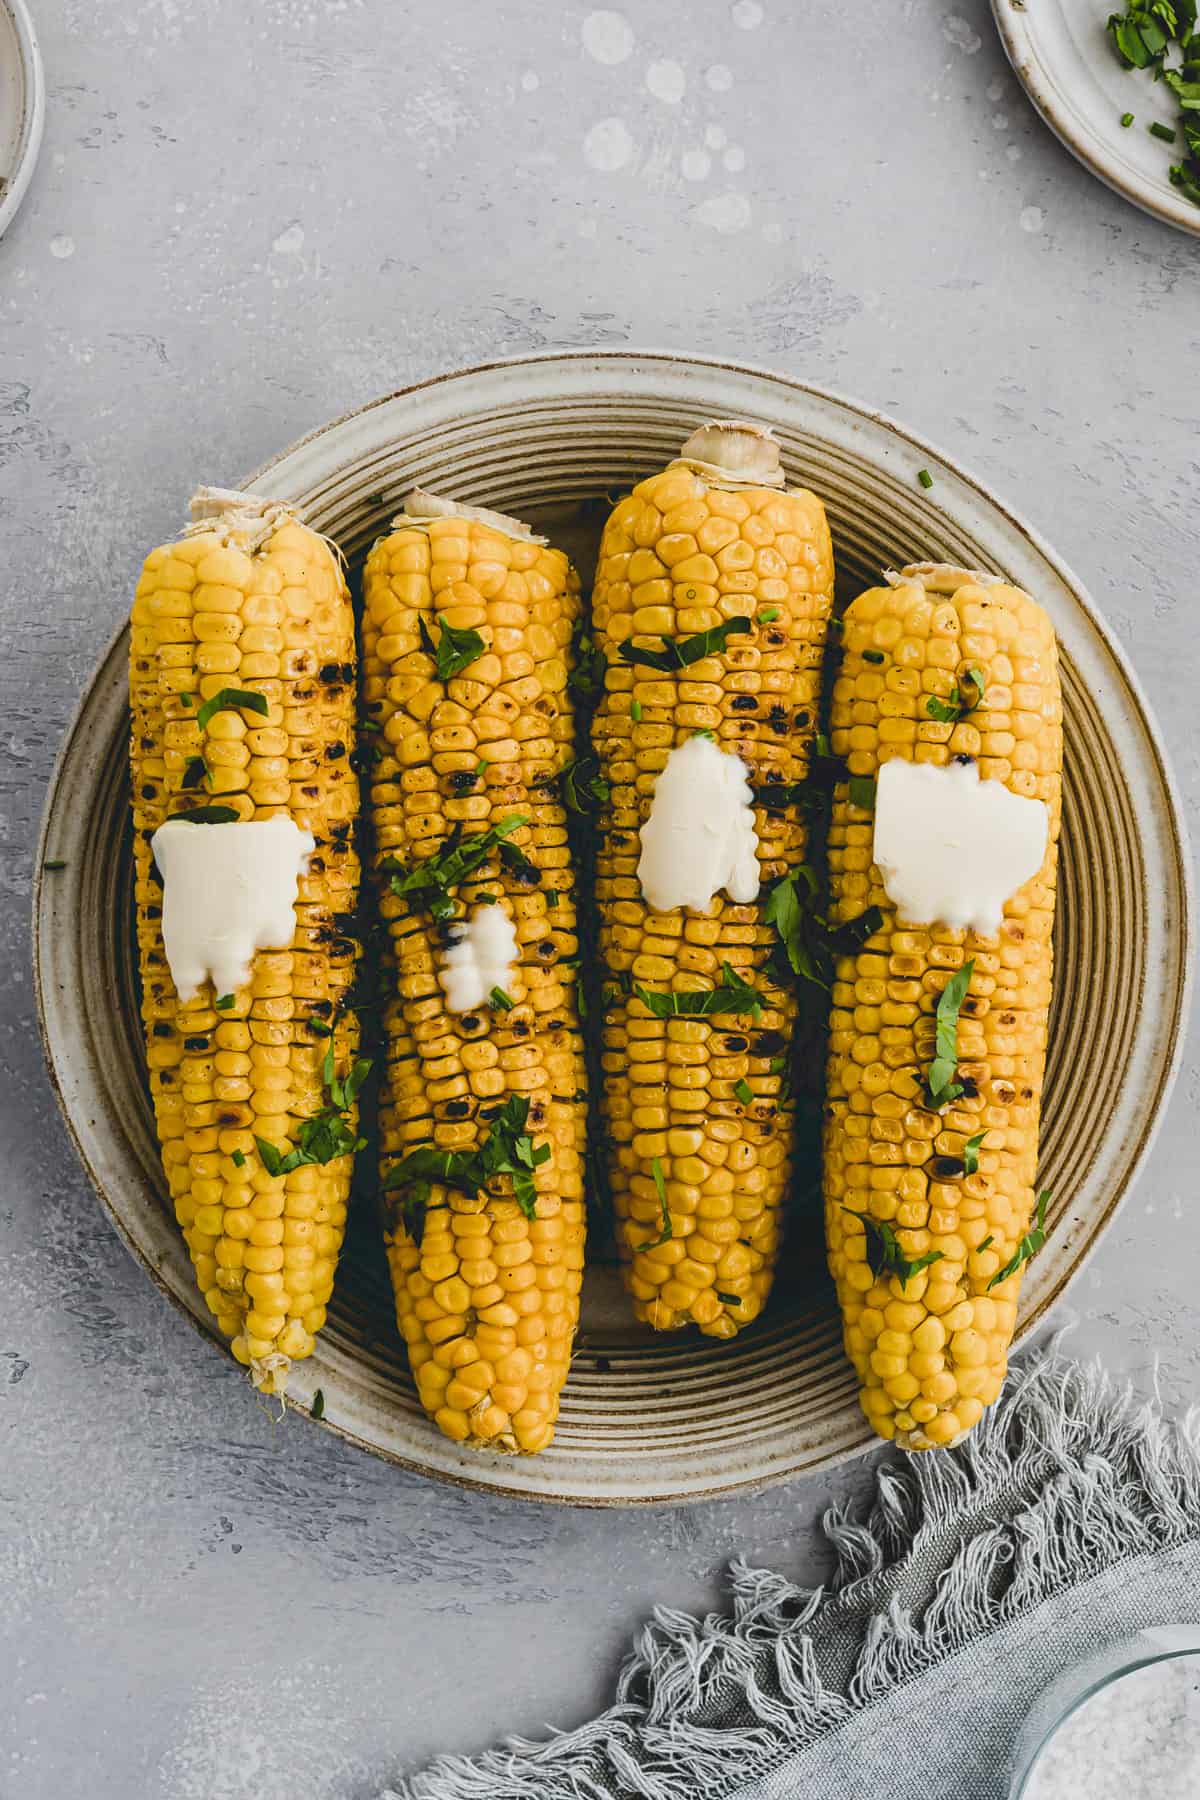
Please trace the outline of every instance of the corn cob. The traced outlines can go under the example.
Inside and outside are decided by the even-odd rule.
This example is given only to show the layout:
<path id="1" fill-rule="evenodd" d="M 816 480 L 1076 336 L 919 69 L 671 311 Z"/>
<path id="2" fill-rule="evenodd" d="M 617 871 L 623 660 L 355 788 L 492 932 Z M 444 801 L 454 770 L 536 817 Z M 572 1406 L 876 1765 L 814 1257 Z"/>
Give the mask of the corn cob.
<path id="1" fill-rule="evenodd" d="M 193 521 L 180 540 L 151 551 L 136 589 L 131 622 L 131 757 L 137 932 L 151 1090 L 170 1195 L 206 1301 L 237 1356 L 265 1392 L 283 1392 L 291 1361 L 310 1355 L 325 1317 L 344 1229 L 351 1157 L 270 1175 L 255 1146 L 259 1138 L 282 1149 L 323 1105 L 321 1068 L 331 1046 L 339 1068 L 355 1054 L 358 1024 L 343 1008 L 358 950 L 349 932 L 359 879 L 353 832 L 359 793 L 350 765 L 355 721 L 354 626 L 340 564 L 324 540 L 303 526 L 296 510 L 247 495 L 202 488 L 192 503 Z M 255 956 L 251 979 L 218 1012 L 211 982 L 185 1004 L 179 1000 L 167 965 L 162 936 L 162 897 L 150 841 L 166 818 L 215 804 L 245 822 L 286 814 L 314 835 L 317 848 L 299 885 L 292 943 Z M 267 703 L 266 716 L 232 706 L 216 711 L 201 730 L 198 710 L 224 688 L 260 694 Z"/>
<path id="2" fill-rule="evenodd" d="M 660 1331 L 695 1323 L 708 1335 L 729 1339 L 763 1309 L 773 1275 L 789 1178 L 793 1120 L 783 1069 L 796 1010 L 794 995 L 772 985 L 765 966 L 776 938 L 764 915 L 764 898 L 740 905 L 720 893 L 703 913 L 688 907 L 656 916 L 638 881 L 639 834 L 670 751 L 703 730 L 746 763 L 754 788 L 804 781 L 813 740 L 834 574 L 830 537 L 821 501 L 805 490 L 786 491 L 777 448 L 767 433 L 734 423 L 695 432 L 677 460 L 617 504 L 603 535 L 593 601 L 594 634 L 607 659 L 606 690 L 593 726 L 594 745 L 612 797 L 597 826 L 597 892 L 601 954 L 610 977 L 603 1034 L 604 1112 L 611 1186 L 628 1286 L 636 1316 Z M 682 993 L 721 985 L 726 964 L 764 1000 L 760 1015 L 658 1017 L 630 988 Z M 666 672 L 620 660 L 621 647 L 702 633 L 740 615 L 755 619 L 754 630 L 682 670 Z M 806 827 L 793 804 L 755 807 L 759 872 L 764 881 L 793 869 L 805 857 Z"/>
<path id="3" fill-rule="evenodd" d="M 952 758 L 976 758 L 980 776 L 1047 805 L 1049 830 L 1043 867 L 1008 900 L 996 938 L 934 924 L 900 925 L 872 860 L 873 820 L 838 785 L 828 844 L 834 915 L 846 920 L 878 905 L 883 922 L 857 954 L 840 959 L 832 997 L 825 1158 L 826 1240 L 843 1316 L 846 1348 L 861 1381 L 861 1403 L 875 1431 L 913 1450 L 956 1443 L 1000 1392 L 1014 1329 L 1025 1245 L 1034 1211 L 1039 1117 L 1050 998 L 1056 859 L 1061 803 L 1061 706 L 1054 632 L 1044 612 L 1025 593 L 990 578 L 936 565 L 917 565 L 855 599 L 844 617 L 844 659 L 833 691 L 831 745 L 855 777 L 870 778 L 891 758 L 944 765 Z M 934 1011 L 947 980 L 974 959 L 957 1031 L 958 1079 L 965 1091 L 938 1112 L 922 1085 L 934 1053 Z M 930 696 L 946 701 L 958 679 L 974 668 L 983 678 L 982 701 L 964 716 L 943 723 L 928 715 Z M 890 1263 L 873 1253 L 891 1231 L 897 1249 Z M 969 1145 L 985 1131 L 974 1174 Z M 905 1276 L 908 1265 L 936 1258 Z"/>
<path id="4" fill-rule="evenodd" d="M 389 941 L 386 1068 L 380 1114 L 387 1248 L 399 1322 L 422 1403 L 451 1439 L 505 1451 L 537 1452 L 551 1441 L 575 1330 L 583 1263 L 584 1060 L 578 1020 L 575 898 L 558 777 L 572 755 L 573 722 L 567 687 L 579 585 L 564 556 L 501 515 L 415 493 L 390 533 L 372 548 L 364 576 L 365 705 L 380 733 L 370 792 L 380 906 Z M 413 898 L 394 892 L 393 867 L 430 867 L 460 832 L 464 844 L 514 818 L 523 819 L 453 891 L 453 910 L 461 920 L 488 894 L 514 924 L 520 955 L 506 994 L 471 1012 L 450 1011 L 439 980 L 448 934 Z M 548 1158 L 532 1169 L 523 1204 L 511 1174 L 493 1174 L 474 1195 L 435 1178 L 416 1193 L 400 1175 L 405 1159 L 425 1145 L 459 1158 L 481 1150 L 514 1100 L 528 1107 L 525 1148 Z M 456 633 L 477 633 L 483 647 L 455 639 L 468 662 L 439 679 L 436 661 Z"/>

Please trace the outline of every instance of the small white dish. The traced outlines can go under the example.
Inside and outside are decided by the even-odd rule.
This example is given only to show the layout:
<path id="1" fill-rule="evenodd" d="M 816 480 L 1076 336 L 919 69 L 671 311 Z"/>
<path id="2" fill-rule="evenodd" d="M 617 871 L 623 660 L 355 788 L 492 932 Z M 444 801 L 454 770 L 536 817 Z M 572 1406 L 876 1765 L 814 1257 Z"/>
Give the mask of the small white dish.
<path id="1" fill-rule="evenodd" d="M 1116 55 L 1105 26 L 1110 7 L 1101 0 L 992 0 L 992 8 L 1004 48 L 1017 76 L 1043 120 L 1080 161 L 1119 195 L 1166 223 L 1200 236 L 1200 208 L 1170 185 L 1169 168 L 1181 151 L 1151 136 L 1149 126 L 1155 119 L 1177 127 L 1179 112 L 1169 91 L 1149 74 L 1126 69 Z M 1123 128 L 1121 118 L 1132 111 L 1135 123 Z"/>
<path id="2" fill-rule="evenodd" d="M 33 25 L 24 0 L 0 0 L 0 237 L 16 213 L 26 192 L 41 145 L 45 108 L 45 83 L 41 57 Z"/>

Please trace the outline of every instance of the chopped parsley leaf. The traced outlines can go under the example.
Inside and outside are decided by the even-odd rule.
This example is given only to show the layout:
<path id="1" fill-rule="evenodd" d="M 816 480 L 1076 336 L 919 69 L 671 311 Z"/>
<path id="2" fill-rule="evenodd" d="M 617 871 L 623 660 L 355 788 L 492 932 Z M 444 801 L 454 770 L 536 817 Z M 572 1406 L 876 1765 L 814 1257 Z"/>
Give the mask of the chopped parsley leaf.
<path id="1" fill-rule="evenodd" d="M 725 621 L 721 624 L 683 639 L 662 636 L 663 651 L 656 651 L 634 645 L 630 639 L 620 645 L 620 659 L 627 664 L 640 664 L 665 672 L 672 672 L 689 666 L 711 655 L 725 653 L 728 649 L 729 636 L 746 634 L 752 630 L 753 622 L 749 617 L 740 615 Z"/>
<path id="2" fill-rule="evenodd" d="M 177 814 L 172 816 L 196 824 L 216 824 L 238 822 L 241 816 L 236 809 L 225 805 L 214 804 L 194 809 L 188 812 Z"/>
<path id="3" fill-rule="evenodd" d="M 469 628 L 456 628 L 442 618 L 436 619 L 441 635 L 436 645 L 423 614 L 418 616 L 418 630 L 422 647 L 434 662 L 437 679 L 445 683 L 468 667 L 484 653 L 487 647 L 479 632 Z"/>
<path id="4" fill-rule="evenodd" d="M 972 1175 L 978 1171 L 979 1163 L 979 1152 L 987 1133 L 985 1129 L 968 1138 L 965 1144 L 963 1156 L 965 1174 Z"/>
<path id="5" fill-rule="evenodd" d="M 487 1137 L 472 1150 L 442 1151 L 431 1145 L 419 1145 L 388 1171 L 381 1184 L 385 1191 L 405 1190 L 399 1203 L 409 1233 L 420 1242 L 433 1185 L 438 1184 L 475 1198 L 497 1175 L 507 1174 L 512 1178 L 512 1195 L 528 1219 L 536 1216 L 536 1188 L 533 1171 L 551 1158 L 550 1144 L 536 1145 L 526 1130 L 530 1103 L 528 1095 L 511 1095 L 492 1120 Z"/>
<path id="6" fill-rule="evenodd" d="M 246 1157 L 241 1149 L 235 1149 L 232 1153 L 231 1159 L 235 1167 L 240 1169 L 245 1166 L 246 1161 Z"/>
<path id="7" fill-rule="evenodd" d="M 868 1262 L 876 1277 L 885 1274 L 896 1276 L 904 1287 L 916 1273 L 943 1259 L 944 1253 L 939 1250 L 932 1250 L 914 1259 L 906 1259 L 894 1228 L 886 1221 L 879 1221 L 867 1214 L 861 1214 L 848 1207 L 843 1207 L 844 1211 L 861 1221 L 868 1236 Z"/>
<path id="8" fill-rule="evenodd" d="M 716 1014 L 750 1014 L 757 1016 L 763 1006 L 762 998 L 755 988 L 745 982 L 726 961 L 722 966 L 722 985 L 711 989 L 685 992 L 657 992 L 635 985 L 632 991 L 654 1016 L 661 1018 L 676 1016 L 710 1016 Z"/>
<path id="9" fill-rule="evenodd" d="M 227 1010 L 232 1008 L 236 1003 L 236 998 L 235 994 L 230 993 L 221 996 L 215 999 L 214 1003 L 216 1010 Z"/>
<path id="10" fill-rule="evenodd" d="M 565 765 L 559 777 L 560 794 L 567 809 L 577 814 L 592 813 L 610 800 L 610 784 L 600 773 L 598 760 L 592 756 L 585 756 L 571 760 Z"/>
<path id="11" fill-rule="evenodd" d="M 957 1029 L 960 1012 L 968 991 L 975 964 L 972 957 L 948 980 L 939 997 L 935 1016 L 936 1026 L 935 1056 L 925 1077 L 925 1102 L 933 1110 L 939 1110 L 963 1093 L 963 1085 L 955 1080 L 957 1068 Z"/>
<path id="12" fill-rule="evenodd" d="M 1046 1237 L 1046 1209 L 1052 1194 L 1047 1190 L 1043 1190 L 1038 1197 L 1033 1225 L 1030 1231 L 1022 1238 L 1014 1255 L 989 1281 L 988 1290 L 1008 1280 L 1022 1265 L 1033 1257 L 1043 1247 Z"/>
<path id="13" fill-rule="evenodd" d="M 503 840 L 529 821 L 525 815 L 513 814 L 486 830 L 465 837 L 457 825 L 440 849 L 424 861 L 407 870 L 392 857 L 385 857 L 380 866 L 391 878 L 392 892 L 409 900 L 414 909 L 428 911 L 435 921 L 443 922 L 455 916 L 455 904 L 450 893 L 479 868 L 495 850 L 507 848 Z"/>
<path id="14" fill-rule="evenodd" d="M 197 725 L 204 731 L 213 717 L 220 711 L 233 710 L 249 711 L 264 717 L 269 715 L 269 702 L 264 694 L 236 688 L 223 688 L 202 704 L 197 715 Z"/>
<path id="15" fill-rule="evenodd" d="M 660 1159 L 656 1156 L 652 1160 L 651 1167 L 659 1202 L 661 1219 L 660 1235 L 653 1240 L 647 1240 L 635 1246 L 638 1251 L 656 1248 L 670 1241 L 673 1236 L 673 1226 L 668 1207 L 665 1179 Z"/>

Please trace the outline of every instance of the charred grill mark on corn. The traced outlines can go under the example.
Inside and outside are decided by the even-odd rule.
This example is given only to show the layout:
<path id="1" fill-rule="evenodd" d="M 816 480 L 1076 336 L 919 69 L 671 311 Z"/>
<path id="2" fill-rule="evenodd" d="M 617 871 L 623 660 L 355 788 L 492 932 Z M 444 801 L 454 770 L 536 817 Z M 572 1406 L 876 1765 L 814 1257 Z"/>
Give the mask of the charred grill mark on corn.
<path id="1" fill-rule="evenodd" d="M 803 783 L 810 758 L 833 581 L 832 549 L 823 507 L 811 492 L 779 492 L 783 479 L 774 443 L 752 431 L 709 428 L 684 448 L 694 456 L 641 483 L 611 514 L 602 542 L 593 602 L 593 630 L 608 660 L 605 692 L 593 726 L 594 743 L 612 799 L 597 821 L 597 895 L 601 954 L 611 980 L 603 1027 L 603 1111 L 618 1235 L 635 1314 L 657 1330 L 696 1324 L 707 1334 L 728 1339 L 760 1313 L 773 1277 L 790 1174 L 792 1106 L 779 1053 L 795 1023 L 796 998 L 773 984 L 766 970 L 776 936 L 764 917 L 765 892 L 747 906 L 719 894 L 705 912 L 650 913 L 638 880 L 639 832 L 671 749 L 702 730 L 746 763 L 752 786 Z M 764 1002 L 758 1016 L 656 1017 L 631 988 L 680 992 L 718 986 L 726 963 Z M 622 660 L 621 646 L 692 637 L 742 615 L 756 621 L 752 633 L 728 637 L 723 650 L 672 672 Z M 763 884 L 804 861 L 807 828 L 794 804 L 754 809 Z"/>
<path id="2" fill-rule="evenodd" d="M 420 1144 L 451 1152 L 477 1149 L 510 1096 L 528 1098 L 527 1135 L 552 1154 L 532 1171 L 533 1217 L 513 1197 L 512 1177 L 500 1174 L 476 1197 L 433 1182 L 420 1220 L 405 1209 L 403 1191 L 385 1193 L 387 1251 L 401 1330 L 421 1400 L 442 1431 L 457 1441 L 509 1451 L 537 1452 L 551 1441 L 576 1324 L 584 1248 L 585 1073 L 576 997 L 575 891 L 558 779 L 574 750 L 567 682 L 579 584 L 562 553 L 506 529 L 508 521 L 454 507 L 411 524 L 402 517 L 368 557 L 364 585 L 365 700 L 383 730 L 369 779 L 380 907 L 389 942 L 380 1136 L 384 1175 Z M 454 891 L 460 916 L 488 897 L 513 919 L 521 954 L 506 996 L 512 1006 L 450 1013 L 436 975 L 443 932 L 415 902 L 392 891 L 385 866 L 392 856 L 409 869 L 442 851 L 453 832 L 487 832 L 516 815 L 524 819 Z M 421 624 L 477 631 L 485 643 L 481 656 L 443 683 L 422 643 Z"/>
<path id="3" fill-rule="evenodd" d="M 916 1449 L 956 1443 L 1000 1393 L 1016 1316 L 1021 1273 L 989 1287 L 1017 1250 L 1034 1214 L 1039 1116 L 1050 996 L 1056 861 L 1061 804 L 1062 715 L 1054 632 L 1045 614 L 1027 595 L 992 579 L 928 565 L 905 571 L 853 601 L 845 616 L 844 657 L 833 692 L 831 740 L 853 775 L 871 779 L 889 758 L 940 763 L 961 756 L 977 759 L 980 775 L 1047 804 L 1050 834 L 1043 868 L 1008 903 L 998 939 L 939 926 L 900 926 L 872 862 L 872 822 L 837 789 L 829 839 L 830 884 L 837 915 L 845 919 L 877 904 L 884 922 L 858 954 L 841 958 L 832 997 L 825 1162 L 826 1228 L 830 1263 L 843 1312 L 846 1349 L 860 1377 L 862 1406 L 876 1432 Z M 948 979 L 974 959 L 956 1033 L 960 1095 L 938 1114 L 923 1104 L 922 1082 L 933 1055 L 936 1003 Z M 956 721 L 930 717 L 929 698 L 947 702 L 953 685 L 973 666 L 984 676 L 983 702 Z M 873 1257 L 863 1218 L 892 1233 L 905 1263 L 937 1257 L 904 1280 Z"/>
<path id="4" fill-rule="evenodd" d="M 353 839 L 359 792 L 345 752 L 354 742 L 354 622 L 341 568 L 329 546 L 285 507 L 203 489 L 192 507 L 198 518 L 180 540 L 151 551 L 137 586 L 131 622 L 131 746 L 137 934 L 151 1091 L 170 1196 L 206 1300 L 236 1355 L 266 1392 L 283 1391 L 290 1361 L 309 1355 L 325 1318 L 343 1235 L 351 1171 L 350 1157 L 272 1177 L 257 1156 L 255 1136 L 284 1146 L 325 1103 L 320 1069 L 331 1041 L 339 1070 L 351 1066 L 358 1043 L 357 1021 L 342 1009 L 359 953 L 353 933 L 359 870 Z M 162 945 L 160 890 L 149 840 L 168 816 L 194 811 L 202 802 L 220 805 L 247 822 L 285 813 L 315 836 L 316 850 L 298 888 L 295 935 L 289 948 L 257 954 L 250 982 L 219 1008 L 210 984 L 185 1005 L 176 996 Z M 227 688 L 263 695 L 267 712 L 225 707 L 199 725 L 203 704 Z M 208 774 L 198 793 L 186 782 L 187 770 L 202 755 Z"/>

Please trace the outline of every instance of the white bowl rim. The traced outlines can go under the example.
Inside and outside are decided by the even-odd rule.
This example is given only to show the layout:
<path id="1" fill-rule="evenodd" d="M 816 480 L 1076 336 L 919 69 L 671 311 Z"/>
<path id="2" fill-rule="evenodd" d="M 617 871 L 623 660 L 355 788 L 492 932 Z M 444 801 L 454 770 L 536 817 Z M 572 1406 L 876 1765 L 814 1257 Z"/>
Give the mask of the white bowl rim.
<path id="1" fill-rule="evenodd" d="M 0 203 L 0 238 L 12 221 L 21 205 L 38 159 L 44 128 L 46 101 L 44 68 L 36 32 L 25 0 L 0 0 L 10 16 L 15 30 L 23 77 L 24 111 L 14 167 Z"/>

